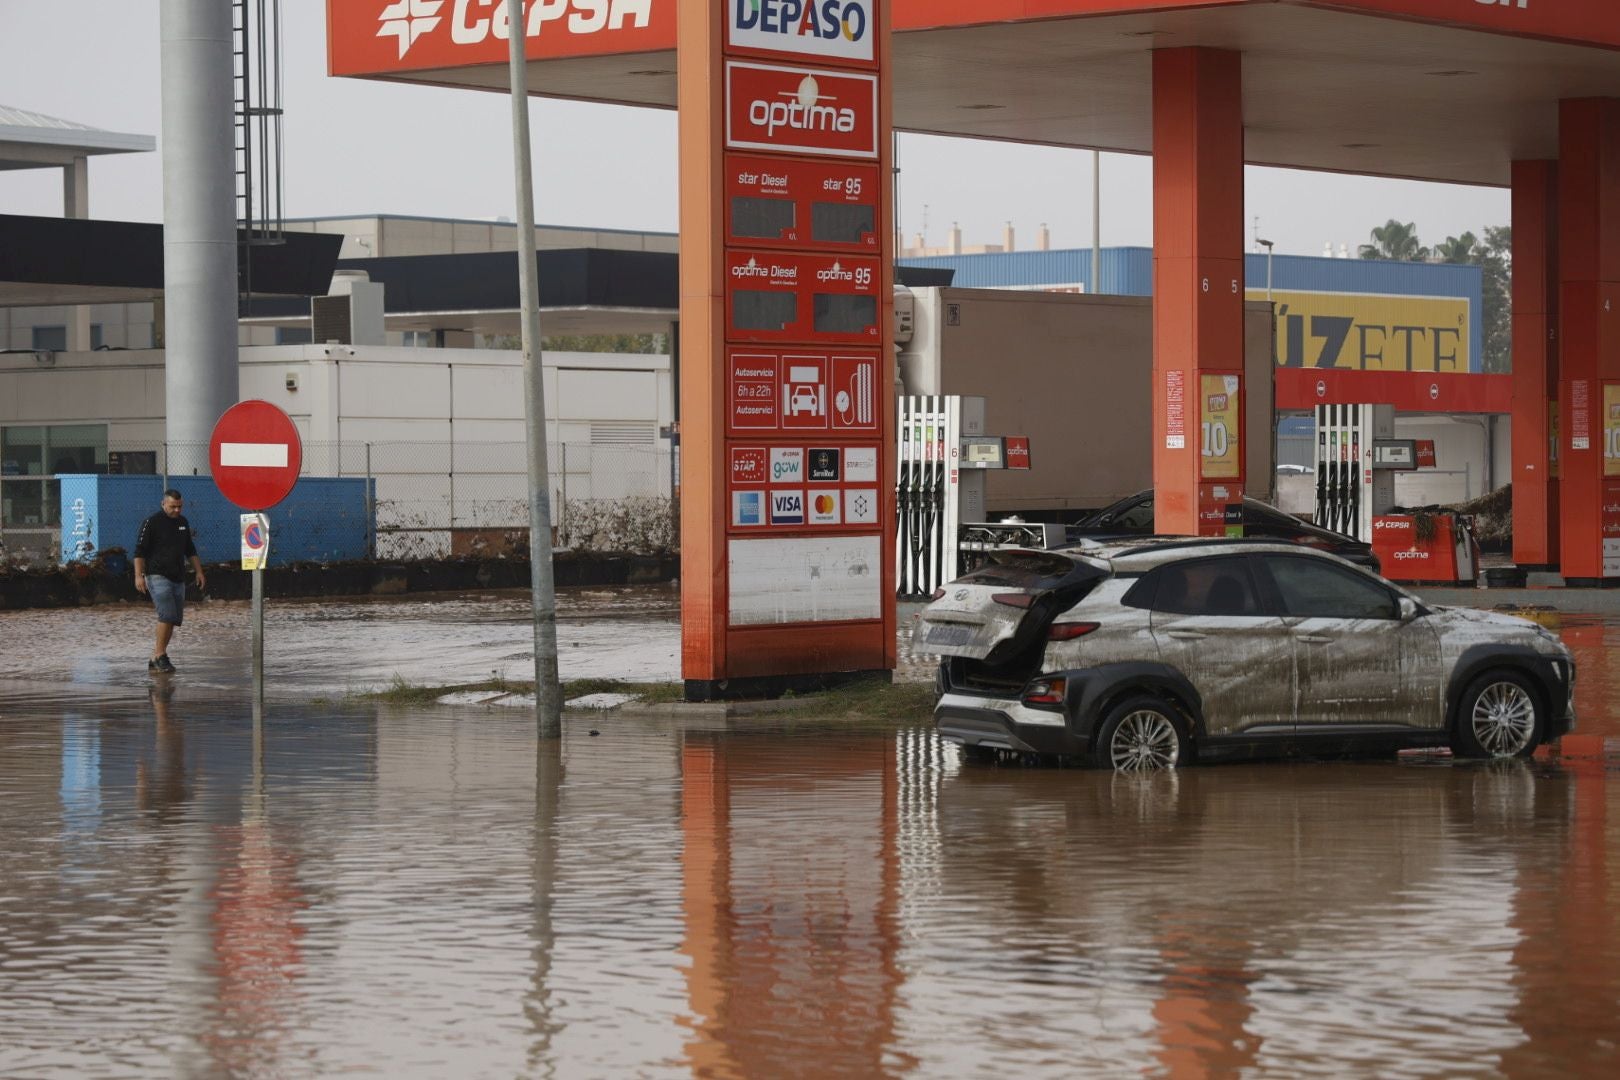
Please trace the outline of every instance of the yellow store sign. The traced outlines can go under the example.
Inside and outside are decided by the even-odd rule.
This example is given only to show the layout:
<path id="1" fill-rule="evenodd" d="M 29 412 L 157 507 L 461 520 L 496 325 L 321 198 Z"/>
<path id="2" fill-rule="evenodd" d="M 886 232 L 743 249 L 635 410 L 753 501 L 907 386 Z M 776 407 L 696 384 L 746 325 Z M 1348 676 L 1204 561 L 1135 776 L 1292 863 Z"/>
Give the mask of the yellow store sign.
<path id="1" fill-rule="evenodd" d="M 1201 440 L 1201 474 L 1204 479 L 1238 478 L 1239 474 L 1239 419 L 1241 376 L 1233 375 L 1202 375 L 1200 381 Z"/>
<path id="2" fill-rule="evenodd" d="M 1468 372 L 1471 352 L 1469 299 L 1463 298 L 1273 291 L 1272 298 L 1276 308 L 1276 355 L 1280 367 L 1327 368 L 1380 371 Z M 1265 289 L 1249 289 L 1247 299 L 1265 301 Z"/>

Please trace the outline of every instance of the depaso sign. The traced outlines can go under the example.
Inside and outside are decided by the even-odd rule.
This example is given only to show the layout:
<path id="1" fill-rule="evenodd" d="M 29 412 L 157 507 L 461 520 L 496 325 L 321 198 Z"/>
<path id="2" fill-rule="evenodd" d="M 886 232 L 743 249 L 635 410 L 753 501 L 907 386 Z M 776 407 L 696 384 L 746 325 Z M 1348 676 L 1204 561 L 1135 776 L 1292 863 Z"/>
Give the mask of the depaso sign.
<path id="1" fill-rule="evenodd" d="M 870 75 L 730 61 L 726 66 L 726 148 L 876 159 L 877 155 L 877 79 Z"/>
<path id="2" fill-rule="evenodd" d="M 871 63 L 874 59 L 875 20 L 873 16 L 876 0 L 725 0 L 728 6 L 728 43 L 733 49 L 754 50 L 810 56 L 840 62 Z"/>

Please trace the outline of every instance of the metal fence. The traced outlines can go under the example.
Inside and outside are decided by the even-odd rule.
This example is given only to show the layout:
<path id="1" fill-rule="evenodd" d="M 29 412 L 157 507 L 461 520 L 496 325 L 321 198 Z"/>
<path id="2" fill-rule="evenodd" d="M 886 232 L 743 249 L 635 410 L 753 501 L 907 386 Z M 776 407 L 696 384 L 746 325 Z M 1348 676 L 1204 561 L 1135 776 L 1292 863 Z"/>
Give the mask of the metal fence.
<path id="1" fill-rule="evenodd" d="M 302 476 L 368 477 L 374 494 L 372 555 L 385 561 L 493 554 L 526 554 L 529 505 L 524 442 L 385 441 L 303 444 Z M 662 446 L 555 443 L 549 444 L 550 492 L 555 541 L 561 548 L 656 552 L 674 549 L 676 533 L 672 495 L 672 453 Z M 60 543 L 60 486 L 56 475 L 0 476 L 0 556 L 25 561 L 56 560 Z M 207 472 L 207 446 L 171 445 L 154 452 L 150 445 L 139 448 L 108 448 L 123 473 L 134 454 L 138 471 L 164 476 Z"/>

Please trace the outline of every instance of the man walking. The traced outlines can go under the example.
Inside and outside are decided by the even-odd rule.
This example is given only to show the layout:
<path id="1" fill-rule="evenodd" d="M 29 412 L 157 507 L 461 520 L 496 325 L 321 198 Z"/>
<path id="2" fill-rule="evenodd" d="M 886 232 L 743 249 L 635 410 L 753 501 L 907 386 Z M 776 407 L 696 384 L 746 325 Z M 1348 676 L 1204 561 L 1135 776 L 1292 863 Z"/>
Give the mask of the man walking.
<path id="1" fill-rule="evenodd" d="M 135 586 L 139 592 L 150 595 L 156 609 L 157 619 L 154 651 L 147 668 L 151 672 L 171 673 L 176 670 L 166 653 L 173 631 L 183 623 L 186 563 L 189 558 L 199 590 L 207 583 L 194 543 L 188 521 L 182 514 L 183 498 L 176 489 L 165 490 L 160 510 L 142 522 L 134 550 Z"/>

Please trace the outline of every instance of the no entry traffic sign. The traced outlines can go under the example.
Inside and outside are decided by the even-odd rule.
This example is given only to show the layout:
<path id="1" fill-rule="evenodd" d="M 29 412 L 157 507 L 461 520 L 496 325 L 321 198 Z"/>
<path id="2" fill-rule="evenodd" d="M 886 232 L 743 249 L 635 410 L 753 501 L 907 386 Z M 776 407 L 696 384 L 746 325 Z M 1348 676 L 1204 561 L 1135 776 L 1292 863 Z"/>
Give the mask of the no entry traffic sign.
<path id="1" fill-rule="evenodd" d="M 275 506 L 289 494 L 297 480 L 301 466 L 301 443 L 296 427 L 281 409 L 263 400 L 246 400 L 232 407 L 221 416 L 212 433 L 210 448 L 210 464 L 213 477 L 222 494 L 232 503 L 244 510 L 261 511 Z"/>

